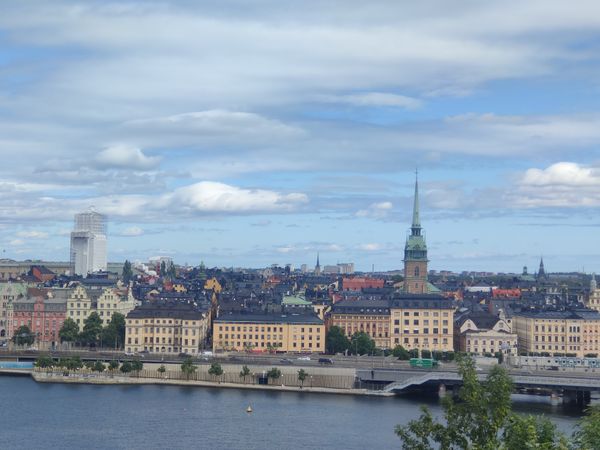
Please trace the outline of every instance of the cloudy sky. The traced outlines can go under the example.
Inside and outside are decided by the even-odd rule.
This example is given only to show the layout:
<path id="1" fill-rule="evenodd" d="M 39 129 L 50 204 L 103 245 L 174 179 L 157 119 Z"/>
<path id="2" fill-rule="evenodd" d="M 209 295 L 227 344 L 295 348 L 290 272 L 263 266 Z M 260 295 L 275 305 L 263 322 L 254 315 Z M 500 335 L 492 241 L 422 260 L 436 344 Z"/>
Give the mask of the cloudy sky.
<path id="1" fill-rule="evenodd" d="M 0 248 L 5 258 L 68 259 L 73 214 L 93 206 L 109 216 L 109 260 L 118 261 L 170 254 L 179 263 L 260 267 L 273 263 L 313 264 L 319 251 L 322 264 L 353 261 L 360 270 L 389 270 L 402 268 L 402 251 L 410 219 L 415 167 L 419 170 L 422 212 L 433 269 L 509 271 L 519 272 L 524 264 L 534 271 L 542 254 L 548 271 L 600 270 L 600 3 L 594 1 L 422 2 L 292 2 L 269 1 L 162 2 L 60 1 L 4 2 L 0 7 Z"/>

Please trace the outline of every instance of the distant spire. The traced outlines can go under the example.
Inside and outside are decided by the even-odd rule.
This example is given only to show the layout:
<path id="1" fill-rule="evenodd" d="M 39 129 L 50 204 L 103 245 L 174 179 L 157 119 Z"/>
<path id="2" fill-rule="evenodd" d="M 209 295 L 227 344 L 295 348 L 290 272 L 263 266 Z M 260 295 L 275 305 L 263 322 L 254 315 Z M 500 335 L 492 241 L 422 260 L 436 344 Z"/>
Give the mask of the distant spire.
<path id="1" fill-rule="evenodd" d="M 595 273 L 592 273 L 592 276 L 590 284 L 590 291 L 592 292 L 596 290 L 597 288 L 597 282 L 595 278 Z"/>
<path id="2" fill-rule="evenodd" d="M 319 253 L 318 251 L 317 256 L 316 267 L 320 267 L 319 257 Z"/>

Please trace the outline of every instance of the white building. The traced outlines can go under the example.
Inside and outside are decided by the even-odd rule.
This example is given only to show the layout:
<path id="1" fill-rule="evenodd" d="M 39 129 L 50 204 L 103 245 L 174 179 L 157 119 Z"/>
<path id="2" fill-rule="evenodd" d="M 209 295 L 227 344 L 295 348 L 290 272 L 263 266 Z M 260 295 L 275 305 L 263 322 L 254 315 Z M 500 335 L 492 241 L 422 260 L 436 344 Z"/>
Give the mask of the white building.
<path id="1" fill-rule="evenodd" d="M 85 276 L 90 273 L 100 271 L 105 271 L 107 268 L 107 241 L 106 236 L 107 224 L 107 220 L 106 216 L 92 210 L 85 213 L 75 214 L 75 220 L 74 229 L 71 235 L 71 268 L 74 274 Z"/>

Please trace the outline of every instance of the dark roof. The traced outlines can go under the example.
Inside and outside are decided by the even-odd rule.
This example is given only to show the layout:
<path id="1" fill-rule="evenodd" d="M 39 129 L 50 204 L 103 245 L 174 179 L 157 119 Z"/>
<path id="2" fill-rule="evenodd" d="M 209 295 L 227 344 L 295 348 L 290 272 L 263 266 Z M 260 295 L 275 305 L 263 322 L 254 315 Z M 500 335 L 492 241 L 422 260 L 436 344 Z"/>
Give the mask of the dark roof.
<path id="1" fill-rule="evenodd" d="M 430 294 L 413 294 L 399 293 L 394 295 L 390 306 L 393 308 L 403 308 L 426 309 L 454 309 L 453 300 L 440 295 Z"/>
<path id="2" fill-rule="evenodd" d="M 165 303 L 147 303 L 134 309 L 127 314 L 127 319 L 148 318 L 171 318 L 183 320 L 201 320 L 204 314 L 193 306 L 193 305 L 178 303 L 163 302 Z"/>
<path id="3" fill-rule="evenodd" d="M 247 314 L 234 313 L 230 314 L 224 314 L 213 321 L 218 322 L 228 322 L 251 323 L 269 323 L 273 324 L 284 323 L 322 325 L 324 322 L 315 315 L 299 314 Z"/>
<path id="4" fill-rule="evenodd" d="M 472 320 L 476 327 L 481 330 L 485 330 L 492 329 L 500 319 L 492 314 L 483 312 L 472 312 L 464 315 L 456 322 L 459 327 L 468 320 Z"/>
<path id="5" fill-rule="evenodd" d="M 577 309 L 558 311 L 526 311 L 515 313 L 515 316 L 527 317 L 537 319 L 563 319 L 586 320 L 600 320 L 600 312 L 594 310 L 581 308 L 583 309 Z"/>
<path id="6" fill-rule="evenodd" d="M 389 315 L 390 302 L 386 300 L 372 300 L 361 299 L 357 300 L 343 300 L 336 303 L 332 306 L 332 313 L 337 314 L 361 314 L 384 315 Z"/>

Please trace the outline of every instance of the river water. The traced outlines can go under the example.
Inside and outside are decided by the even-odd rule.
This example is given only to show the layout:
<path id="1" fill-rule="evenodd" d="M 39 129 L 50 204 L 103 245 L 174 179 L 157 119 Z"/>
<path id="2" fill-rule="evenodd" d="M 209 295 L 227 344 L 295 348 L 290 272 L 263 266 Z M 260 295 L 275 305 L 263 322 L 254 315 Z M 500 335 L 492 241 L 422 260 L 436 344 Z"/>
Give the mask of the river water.
<path id="1" fill-rule="evenodd" d="M 7 449 L 226 449 L 378 449 L 399 448 L 400 444 L 393 431 L 396 424 L 405 423 L 419 415 L 419 404 L 427 403 L 437 416 L 441 409 L 434 399 L 400 397 L 384 398 L 338 395 L 152 385 L 112 386 L 40 384 L 27 377 L 0 376 L 0 449 Z M 519 411 L 547 415 L 564 431 L 571 432 L 579 412 L 551 406 L 544 398 L 520 396 L 514 405 Z M 251 414 L 244 412 L 249 404 L 255 411 Z"/>

